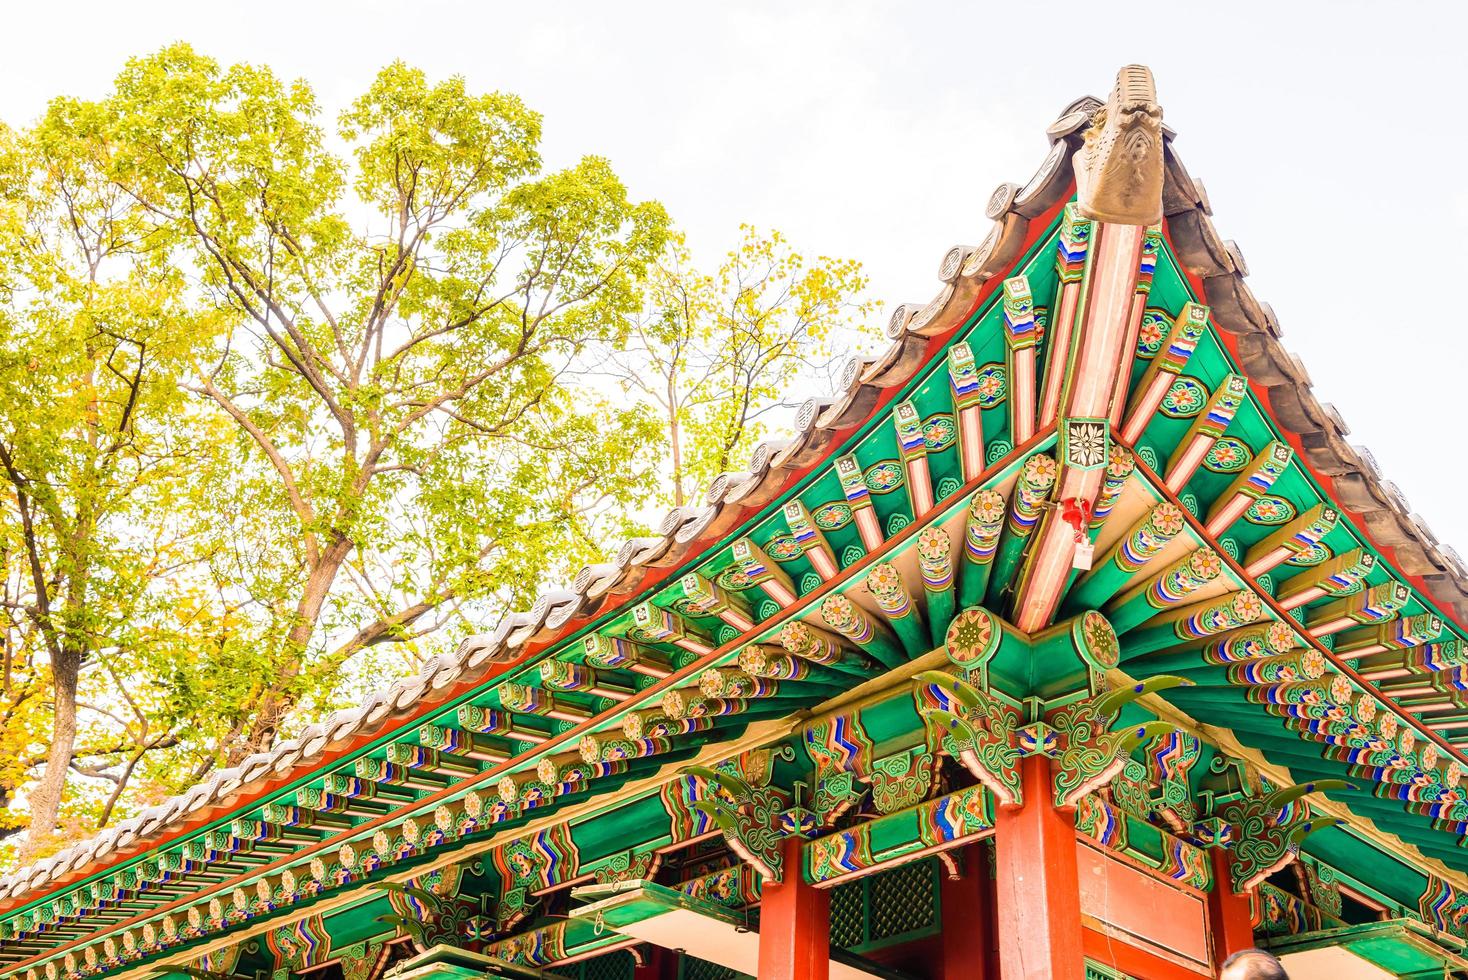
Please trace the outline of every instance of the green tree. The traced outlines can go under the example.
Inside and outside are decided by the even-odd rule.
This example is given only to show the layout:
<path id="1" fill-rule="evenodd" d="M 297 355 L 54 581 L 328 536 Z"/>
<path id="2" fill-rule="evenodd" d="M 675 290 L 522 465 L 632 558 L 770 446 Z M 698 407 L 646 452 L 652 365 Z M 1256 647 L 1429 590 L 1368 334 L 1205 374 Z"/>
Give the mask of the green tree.
<path id="1" fill-rule="evenodd" d="M 604 352 L 605 365 L 623 389 L 654 405 L 661 425 L 661 452 L 652 455 L 669 460 L 672 503 L 678 507 L 720 473 L 737 468 L 769 430 L 772 411 L 795 407 L 783 400 L 797 379 L 825 373 L 831 362 L 831 339 L 856 325 L 873 310 L 861 297 L 867 284 L 858 261 L 825 257 L 807 261 L 779 232 L 764 233 L 743 225 L 740 240 L 711 274 L 697 270 L 684 240 L 675 236 L 649 273 L 642 305 L 630 319 L 630 330 L 620 345 Z"/>
<path id="2" fill-rule="evenodd" d="M 480 94 L 393 63 L 328 127 L 309 87 L 249 65 L 222 66 L 183 45 L 128 62 L 110 93 L 98 100 L 57 99 L 32 129 L 0 137 L 0 703 L 0 808 L 25 788 L 32 816 L 25 856 L 40 854 L 60 838 L 182 789 L 439 651 L 632 533 L 645 503 L 686 495 L 741 459 L 770 426 L 787 384 L 828 364 L 831 335 L 865 312 L 856 262 L 802 258 L 781 236 L 749 230 L 713 273 L 698 273 L 658 204 L 633 202 L 607 162 L 594 156 L 552 172 L 539 159 L 540 118 L 510 94 Z"/>
<path id="3" fill-rule="evenodd" d="M 176 742 L 177 733 L 158 726 L 149 705 L 119 680 L 138 655 L 150 656 L 178 640 L 159 613 L 170 603 L 163 571 L 196 561 L 186 532 L 159 517 L 180 493 L 189 469 L 200 457 L 198 434 L 183 424 L 187 397 L 178 384 L 214 331 L 214 318 L 188 308 L 183 277 L 168 262 L 167 242 L 141 204 L 105 179 L 109 150 L 85 137 L 93 109 L 71 101 L 57 101 L 45 126 L 27 134 L 0 133 L 0 268 L 0 560 L 5 578 L 0 593 L 3 669 L 0 679 L 0 788 L 6 805 L 30 768 L 44 767 L 28 794 L 35 827 L 27 852 L 43 847 L 59 812 L 69 771 L 101 778 L 112 789 L 99 804 L 105 821 L 143 752 Z"/>
<path id="4" fill-rule="evenodd" d="M 402 663 L 358 663 L 366 650 L 395 649 L 411 662 L 436 649 L 438 630 L 475 613 L 474 602 L 515 603 L 604 548 L 612 498 L 637 503 L 653 489 L 650 468 L 629 465 L 654 426 L 645 407 L 610 403 L 576 376 L 583 353 L 625 331 L 647 264 L 662 251 L 667 221 L 660 205 L 632 201 L 606 161 L 593 157 L 548 173 L 538 159 L 540 118 L 511 95 L 470 93 L 459 78 L 435 83 L 401 63 L 387 66 L 328 134 L 310 88 L 247 65 L 225 68 L 181 45 L 129 62 L 109 95 L 95 102 L 59 98 L 31 131 L 6 138 L 0 172 L 5 264 L 0 351 L 0 467 L 3 471 L 4 660 L 0 691 L 0 789 L 12 790 L 31 772 L 29 856 L 44 848 L 58 820 L 105 823 L 125 789 L 136 803 L 183 788 L 214 767 L 268 746 L 284 727 L 341 703 Z M 67 787 L 68 771 L 99 784 Z"/>
<path id="5" fill-rule="evenodd" d="M 241 447 L 236 461 L 201 484 L 248 527 L 227 527 L 210 569 L 225 595 L 249 608 L 214 662 L 179 679 L 181 709 L 194 711 L 199 693 L 234 707 L 215 754 L 231 762 L 268 745 L 294 707 L 334 689 L 346 661 L 374 645 L 415 640 L 444 626 L 464 603 L 490 595 L 509 601 L 534 591 L 548 570 L 572 566 L 598 545 L 591 523 L 608 497 L 636 499 L 650 487 L 647 473 L 625 465 L 646 430 L 645 412 L 604 403 L 569 373 L 582 349 L 614 336 L 636 301 L 642 271 L 663 245 L 667 217 L 659 205 L 633 202 L 605 160 L 591 156 L 563 171 L 544 173 L 538 153 L 541 119 L 510 94 L 472 94 L 458 77 L 432 84 L 419 70 L 390 64 L 338 121 L 339 154 L 327 136 L 311 89 L 246 64 L 227 68 L 178 45 L 127 65 L 113 95 L 99 104 L 97 142 L 115 146 L 113 185 L 144 205 L 192 260 L 201 293 L 240 324 L 188 387 L 235 423 Z"/>

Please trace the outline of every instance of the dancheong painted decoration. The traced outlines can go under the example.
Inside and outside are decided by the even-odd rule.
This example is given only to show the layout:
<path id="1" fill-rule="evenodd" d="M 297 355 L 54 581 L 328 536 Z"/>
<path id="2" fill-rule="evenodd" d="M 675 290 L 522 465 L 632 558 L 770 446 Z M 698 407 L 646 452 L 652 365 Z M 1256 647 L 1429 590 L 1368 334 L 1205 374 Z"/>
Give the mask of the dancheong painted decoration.
<path id="1" fill-rule="evenodd" d="M 0 879 L 0 980 L 180 977 L 267 980 L 498 976 L 582 978 L 1211 977 L 1230 950 L 1270 947 L 1300 976 L 1468 976 L 1468 616 L 1468 576 L 1454 552 L 1438 544 L 1315 396 L 1269 309 L 1250 293 L 1240 249 L 1216 234 L 1205 192 L 1176 156 L 1147 68 L 1121 70 L 1109 99 L 1078 99 L 1047 129 L 1050 151 L 1029 183 L 1002 185 L 988 200 L 989 231 L 941 256 L 937 296 L 894 310 L 882 355 L 851 360 L 835 393 L 804 402 L 793 439 L 761 445 L 743 471 L 719 475 L 700 502 L 669 512 L 660 527 L 407 680 L 101 835 Z"/>

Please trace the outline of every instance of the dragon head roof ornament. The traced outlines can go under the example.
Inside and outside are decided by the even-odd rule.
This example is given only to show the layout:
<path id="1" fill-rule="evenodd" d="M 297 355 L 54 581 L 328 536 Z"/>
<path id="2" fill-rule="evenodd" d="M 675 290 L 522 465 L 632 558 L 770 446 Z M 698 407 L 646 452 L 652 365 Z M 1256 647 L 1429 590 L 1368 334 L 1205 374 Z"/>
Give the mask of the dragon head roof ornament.
<path id="1" fill-rule="evenodd" d="M 1163 175 L 1162 111 L 1156 100 L 1155 82 L 1148 67 L 1130 64 L 1118 72 L 1116 84 L 1106 104 L 1096 111 L 1081 148 L 1074 158 L 1080 211 L 1086 216 L 1104 222 L 1128 225 L 1151 225 L 1161 220 Z"/>

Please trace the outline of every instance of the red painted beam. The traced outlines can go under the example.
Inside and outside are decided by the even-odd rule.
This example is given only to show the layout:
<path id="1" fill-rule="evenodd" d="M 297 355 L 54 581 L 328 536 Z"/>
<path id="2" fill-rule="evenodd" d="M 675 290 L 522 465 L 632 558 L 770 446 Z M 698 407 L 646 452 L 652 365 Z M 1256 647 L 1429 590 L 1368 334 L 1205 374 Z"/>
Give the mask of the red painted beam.
<path id="1" fill-rule="evenodd" d="M 996 901 L 1001 973 L 1005 980 L 1083 977 L 1084 963 L 1077 850 L 1073 811 L 1061 811 L 1054 806 L 1050 759 L 1035 755 L 1020 762 L 1024 807 L 1000 809 L 996 815 L 995 845 L 996 859 Z"/>
<path id="2" fill-rule="evenodd" d="M 942 918 L 942 970 L 940 976 L 947 980 L 999 980 L 998 951 L 995 909 L 995 883 L 985 843 L 967 845 L 955 854 L 961 866 L 961 877 L 951 879 L 945 875 L 941 884 L 940 899 Z"/>
<path id="3" fill-rule="evenodd" d="M 1157 980 L 1195 980 L 1213 975 L 1189 968 L 1130 944 L 1121 941 L 1098 930 L 1084 928 L 1083 944 L 1085 956 L 1097 963 L 1114 968 L 1129 976 Z"/>
<path id="4" fill-rule="evenodd" d="M 1062 391 L 1059 424 L 1063 432 L 1066 419 L 1108 419 L 1112 395 L 1126 352 L 1122 349 L 1127 335 L 1145 228 L 1097 222 L 1090 247 L 1094 252 L 1082 290 L 1083 319 L 1075 331 L 1067 376 Z M 1011 621 L 1022 632 L 1035 633 L 1051 624 L 1070 574 L 1076 549 L 1075 532 L 1050 511 L 1037 530 L 1017 586 Z M 1083 469 L 1068 465 L 1062 453 L 1056 452 L 1060 468 L 1052 498 L 1060 502 L 1072 498 L 1093 505 L 1102 485 L 1103 468 Z"/>
<path id="5" fill-rule="evenodd" d="M 760 932 L 758 977 L 762 980 L 827 980 L 830 966 L 829 891 L 815 888 L 804 881 L 802 870 L 802 850 L 804 841 L 797 837 L 789 837 L 784 844 L 784 880 L 778 884 L 767 882 L 763 886 L 760 907 Z"/>
<path id="6" fill-rule="evenodd" d="M 1254 946 L 1251 904 L 1248 894 L 1237 894 L 1233 891 L 1230 872 L 1231 859 L 1227 851 L 1221 848 L 1212 848 L 1211 856 L 1214 887 L 1208 898 L 1209 925 L 1215 965 L 1220 964 L 1232 953 Z"/>

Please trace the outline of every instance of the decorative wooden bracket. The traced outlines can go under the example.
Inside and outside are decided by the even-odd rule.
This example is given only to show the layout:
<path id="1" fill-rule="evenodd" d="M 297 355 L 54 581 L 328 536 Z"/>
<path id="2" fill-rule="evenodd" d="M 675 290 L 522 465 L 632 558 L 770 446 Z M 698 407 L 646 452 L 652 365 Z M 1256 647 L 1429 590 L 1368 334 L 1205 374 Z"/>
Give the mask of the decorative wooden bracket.
<path id="1" fill-rule="evenodd" d="M 1017 709 L 944 671 L 925 671 L 915 676 L 914 696 L 920 713 L 942 752 L 952 757 L 993 793 L 1000 806 L 1022 807 L 1023 798 L 1018 767 L 1020 752 L 1016 742 Z"/>
<path id="2" fill-rule="evenodd" d="M 822 825 L 818 814 L 804 805 L 807 787 L 805 782 L 796 780 L 793 785 L 793 799 L 789 806 L 779 811 L 776 817 L 777 828 L 780 836 L 809 839 L 815 835 Z"/>
<path id="3" fill-rule="evenodd" d="M 1143 742 L 1172 730 L 1174 726 L 1165 722 L 1151 722 L 1113 731 L 1112 727 L 1124 706 L 1148 693 L 1193 683 L 1185 678 L 1160 674 L 1144 682 L 1092 696 L 1060 706 L 1049 713 L 1045 722 L 1054 732 L 1054 805 L 1059 808 L 1073 808 L 1083 796 L 1106 785 L 1123 770 L 1132 751 Z"/>
<path id="4" fill-rule="evenodd" d="M 1058 757 L 1060 748 L 1057 734 L 1054 729 L 1044 722 L 1032 722 L 1019 728 L 1017 732 L 1017 745 L 1020 756 L 1026 758 L 1037 756 L 1053 759 Z"/>
<path id="5" fill-rule="evenodd" d="M 911 749 L 886 756 L 874 762 L 871 781 L 873 805 L 880 814 L 891 814 L 915 805 L 928 798 L 932 793 L 938 779 L 937 759 L 930 745 L 920 745 Z"/>
<path id="6" fill-rule="evenodd" d="M 481 932 L 476 923 L 482 916 L 481 903 L 462 896 L 446 896 L 430 889 L 385 881 L 375 884 L 388 893 L 395 913 L 378 917 L 378 921 L 393 926 L 399 935 L 408 936 L 419 953 L 440 944 L 462 947 Z"/>
<path id="7" fill-rule="evenodd" d="M 497 937 L 508 935 L 522 922 L 532 915 L 540 903 L 540 899 L 530 894 L 529 888 L 519 886 L 505 891 L 495 910 L 493 921 L 493 935 Z"/>
<path id="8" fill-rule="evenodd" d="M 1300 842 L 1307 835 L 1343 821 L 1332 817 L 1312 817 L 1303 798 L 1309 794 L 1334 789 L 1355 789 L 1354 785 L 1343 780 L 1329 779 L 1302 784 L 1259 795 L 1250 795 L 1220 803 L 1215 812 L 1195 830 L 1194 836 L 1214 845 L 1228 847 L 1233 858 L 1229 863 L 1234 894 L 1246 894 L 1271 874 L 1288 865 L 1298 855 Z"/>
<path id="9" fill-rule="evenodd" d="M 1418 912 L 1421 920 L 1434 928 L 1462 938 L 1468 935 L 1468 895 L 1460 894 L 1454 886 L 1435 875 L 1428 874 L 1426 886 L 1418 901 Z"/>
<path id="10" fill-rule="evenodd" d="M 804 748 L 815 764 L 814 788 L 809 804 L 819 824 L 828 827 L 859 802 L 863 794 L 862 783 L 871 778 L 873 748 L 862 724 L 859 712 L 854 711 L 811 722 L 804 734 Z"/>
<path id="11" fill-rule="evenodd" d="M 859 802 L 863 794 L 858 787 L 858 777 L 853 772 L 822 770 L 818 775 L 811 803 L 812 810 L 821 825 L 830 826 L 843 814 Z"/>
<path id="12" fill-rule="evenodd" d="M 1111 801 L 1116 807 L 1142 819 L 1153 819 L 1156 812 L 1153 790 L 1148 781 L 1147 767 L 1133 759 L 1128 759 L 1120 772 L 1111 781 L 1108 788 Z"/>
<path id="13" fill-rule="evenodd" d="M 1190 789 L 1185 779 L 1164 778 L 1151 790 L 1149 800 L 1151 812 L 1155 814 L 1158 821 L 1175 833 L 1191 827 L 1197 816 L 1196 806 L 1192 801 Z"/>
<path id="14" fill-rule="evenodd" d="M 385 966 L 387 949 L 384 938 L 373 938 L 352 945 L 338 952 L 339 963 L 342 973 L 343 980 L 373 980 L 382 973 Z"/>
<path id="15" fill-rule="evenodd" d="M 786 801 L 779 792 L 769 787 L 753 787 L 740 777 L 703 766 L 685 766 L 682 773 L 702 777 L 716 797 L 694 802 L 693 807 L 706 815 L 721 831 L 730 849 L 741 858 L 751 864 L 764 880 L 777 883 L 782 880 L 783 866 L 781 842 L 780 816 L 787 807 Z"/>
<path id="16" fill-rule="evenodd" d="M 1198 819 L 1198 810 L 1193 800 L 1187 775 L 1201 756 L 1202 743 L 1196 736 L 1182 731 L 1172 731 L 1153 740 L 1144 752 L 1147 774 L 1146 778 L 1151 787 L 1148 792 L 1150 813 L 1154 819 L 1176 833 L 1186 833 Z"/>
<path id="17" fill-rule="evenodd" d="M 632 880 L 651 880 L 661 861 L 661 855 L 652 850 L 637 851 L 629 849 L 613 856 L 593 871 L 597 884 L 609 884 Z"/>

